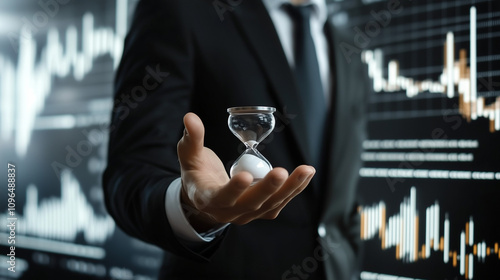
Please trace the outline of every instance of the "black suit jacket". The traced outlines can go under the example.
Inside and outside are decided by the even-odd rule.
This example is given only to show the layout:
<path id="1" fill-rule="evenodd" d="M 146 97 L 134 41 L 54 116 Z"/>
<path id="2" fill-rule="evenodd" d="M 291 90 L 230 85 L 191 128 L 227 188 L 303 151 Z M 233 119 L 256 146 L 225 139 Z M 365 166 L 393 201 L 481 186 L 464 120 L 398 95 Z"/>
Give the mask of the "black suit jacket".
<path id="1" fill-rule="evenodd" d="M 200 116 L 206 128 L 205 145 L 216 152 L 228 169 L 243 150 L 242 145 L 228 129 L 226 108 L 234 106 L 257 105 L 277 107 L 275 131 L 260 145 L 262 154 L 275 166 L 285 167 L 290 173 L 297 165 L 309 163 L 304 137 L 305 115 L 301 112 L 297 90 L 291 71 L 272 22 L 263 4 L 256 0 L 230 1 L 223 7 L 218 0 L 143 0 L 138 4 L 116 79 L 115 103 L 110 130 L 108 165 L 103 178 L 106 205 L 119 227 L 129 234 L 163 248 L 166 252 L 161 274 L 164 279 L 307 279 L 349 279 L 357 266 L 359 223 L 355 201 L 357 176 L 360 165 L 359 154 L 365 134 L 365 108 L 367 92 L 366 71 L 358 60 L 348 63 L 336 46 L 353 35 L 348 30 L 344 31 L 329 23 L 325 28 L 330 47 L 333 86 L 330 122 L 324 152 L 325 164 L 317 174 L 312 185 L 288 204 L 276 220 L 255 221 L 243 226 L 231 226 L 216 240 L 195 250 L 187 247 L 175 237 L 165 214 L 164 196 L 169 184 L 180 175 L 175 146 L 182 135 L 184 114 L 191 111 Z M 313 193 L 313 187 L 320 187 L 320 195 Z"/>

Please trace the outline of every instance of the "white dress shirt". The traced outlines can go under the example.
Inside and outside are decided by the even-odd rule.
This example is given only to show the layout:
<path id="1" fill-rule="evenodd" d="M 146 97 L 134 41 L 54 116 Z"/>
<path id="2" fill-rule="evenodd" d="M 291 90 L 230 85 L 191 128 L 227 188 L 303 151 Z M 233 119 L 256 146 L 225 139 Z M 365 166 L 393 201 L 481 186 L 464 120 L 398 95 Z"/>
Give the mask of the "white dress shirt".
<path id="1" fill-rule="evenodd" d="M 185 216 L 180 202 L 181 184 L 181 179 L 179 178 L 171 183 L 166 193 L 165 204 L 166 212 L 168 220 L 176 236 L 182 240 L 193 243 L 205 242 L 209 242 L 222 232 L 227 225 L 217 229 L 204 233 L 197 233 L 190 224 Z M 311 34 L 315 44 L 321 78 L 327 104 L 329 104 L 331 82 L 328 49 L 328 44 L 324 32 L 324 28 L 327 18 L 327 9 L 325 0 L 308 0 L 302 5 L 307 5 L 311 4 L 314 8 L 311 18 Z M 288 0 L 262 0 L 273 22 L 285 54 L 289 63 L 290 67 L 294 68 L 293 22 L 289 15 L 282 6 L 292 1 Z"/>

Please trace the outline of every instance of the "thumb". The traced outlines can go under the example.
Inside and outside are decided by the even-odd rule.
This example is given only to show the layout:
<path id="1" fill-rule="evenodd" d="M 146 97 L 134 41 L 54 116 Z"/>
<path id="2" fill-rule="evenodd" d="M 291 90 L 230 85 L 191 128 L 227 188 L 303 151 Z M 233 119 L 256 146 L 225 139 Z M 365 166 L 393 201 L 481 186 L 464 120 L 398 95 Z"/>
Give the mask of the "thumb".
<path id="1" fill-rule="evenodd" d="M 203 149 L 204 143 L 204 126 L 200 118 L 196 114 L 192 113 L 187 113 L 184 117 L 183 121 L 185 127 L 184 134 L 178 145 L 178 150 L 179 156 L 188 155 L 186 156 L 193 155 L 199 152 Z"/>

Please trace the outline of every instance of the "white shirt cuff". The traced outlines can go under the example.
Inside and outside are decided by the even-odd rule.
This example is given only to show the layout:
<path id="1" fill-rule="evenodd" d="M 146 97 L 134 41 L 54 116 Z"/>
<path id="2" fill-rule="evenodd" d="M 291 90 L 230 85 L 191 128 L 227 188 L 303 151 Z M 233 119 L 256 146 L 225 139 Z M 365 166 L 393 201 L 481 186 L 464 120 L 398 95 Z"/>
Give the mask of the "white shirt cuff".
<path id="1" fill-rule="evenodd" d="M 181 191 L 182 185 L 181 178 L 176 178 L 170 185 L 167 190 L 165 200 L 165 207 L 168 220 L 172 228 L 174 233 L 177 237 L 186 241 L 199 243 L 212 241 L 215 237 L 219 236 L 222 232 L 229 224 L 226 224 L 219 228 L 214 229 L 204 233 L 199 233 L 191 226 L 186 217 L 182 208 L 181 201 Z"/>

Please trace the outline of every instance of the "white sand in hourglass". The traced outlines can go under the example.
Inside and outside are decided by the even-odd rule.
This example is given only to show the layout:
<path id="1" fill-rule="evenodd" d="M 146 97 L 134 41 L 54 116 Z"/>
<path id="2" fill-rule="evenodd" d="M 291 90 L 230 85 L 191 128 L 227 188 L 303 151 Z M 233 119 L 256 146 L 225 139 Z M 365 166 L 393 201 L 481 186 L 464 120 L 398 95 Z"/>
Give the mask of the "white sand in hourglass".
<path id="1" fill-rule="evenodd" d="M 238 173 L 242 171 L 246 171 L 250 173 L 254 178 L 261 178 L 265 177 L 268 172 L 271 171 L 271 166 L 265 161 L 254 155 L 250 154 L 243 154 L 239 159 L 236 165 L 231 168 L 231 177 Z"/>

